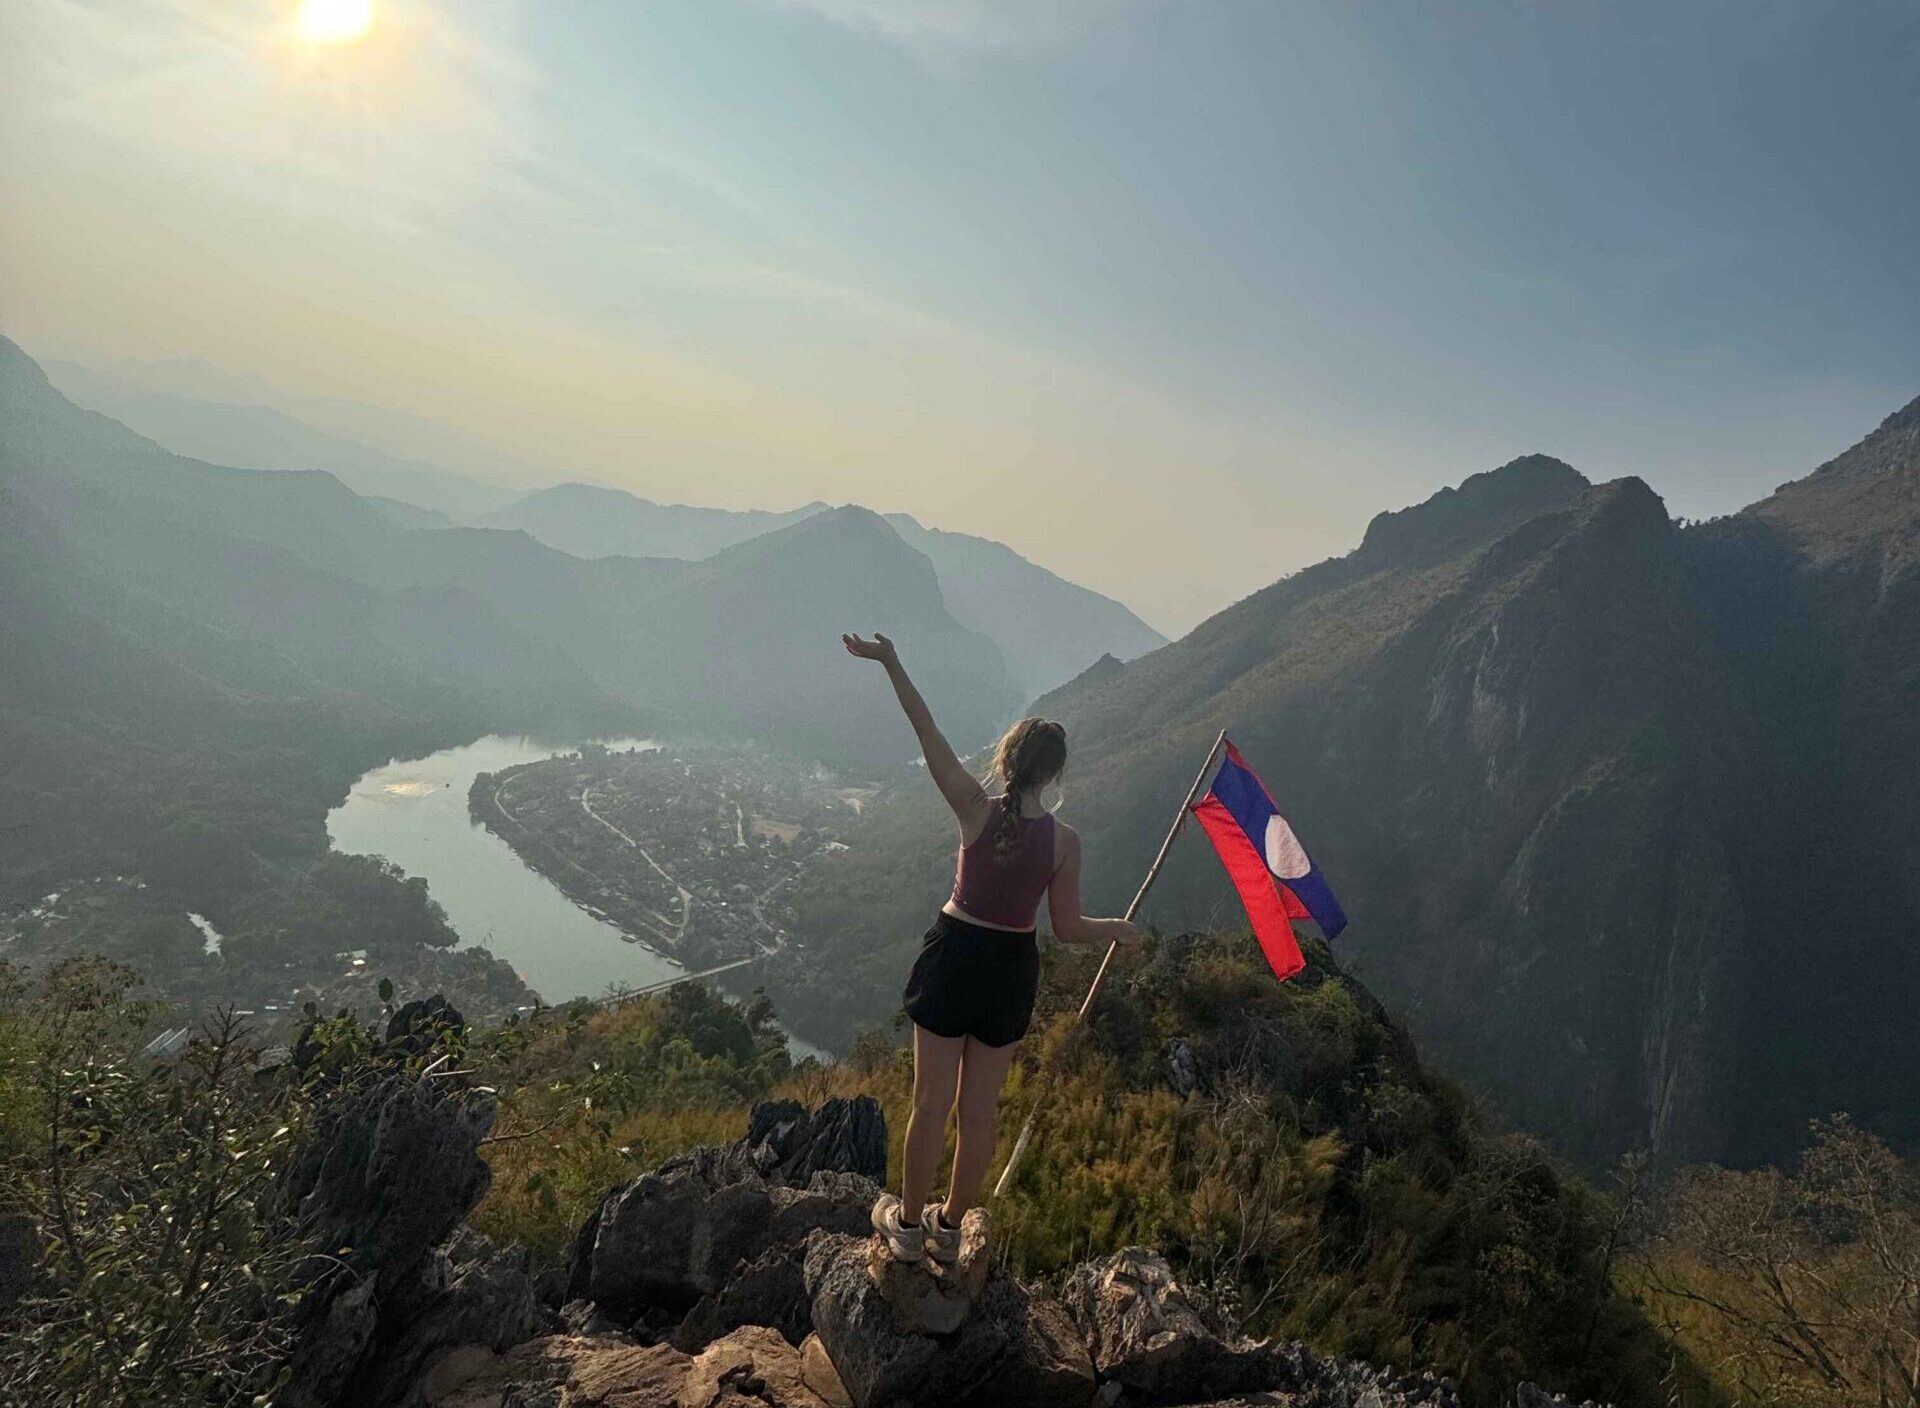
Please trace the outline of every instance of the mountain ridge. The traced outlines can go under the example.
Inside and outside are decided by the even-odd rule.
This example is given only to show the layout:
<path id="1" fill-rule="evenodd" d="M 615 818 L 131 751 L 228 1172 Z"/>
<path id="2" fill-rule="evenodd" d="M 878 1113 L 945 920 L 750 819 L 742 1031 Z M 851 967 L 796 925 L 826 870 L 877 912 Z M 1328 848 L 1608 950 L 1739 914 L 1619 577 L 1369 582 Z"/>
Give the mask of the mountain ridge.
<path id="1" fill-rule="evenodd" d="M 1017 688 L 1030 698 L 1073 676 L 1104 652 L 1130 658 L 1165 643 L 1166 639 L 1120 602 L 1067 580 L 992 539 L 927 527 L 905 513 L 878 514 L 902 540 L 932 561 L 948 607 L 965 626 L 992 639 L 1006 657 Z M 589 558 L 616 556 L 705 559 L 759 536 L 834 510 L 818 499 L 790 511 L 728 510 L 657 503 L 624 490 L 598 485 L 564 484 L 535 492 L 476 521 L 481 526 L 519 529 L 563 551 Z"/>
<path id="2" fill-rule="evenodd" d="M 497 508 L 521 492 L 417 457 L 396 454 L 309 423 L 274 402 L 273 389 L 262 382 L 250 390 L 258 399 L 243 402 L 212 400 L 152 386 L 81 363 L 54 363 L 48 381 L 70 399 L 140 431 L 165 449 L 189 458 L 241 468 L 282 471 L 325 468 L 363 494 L 389 497 L 416 506 L 463 517 Z M 248 390 L 243 380 L 230 388 L 234 395 Z"/>

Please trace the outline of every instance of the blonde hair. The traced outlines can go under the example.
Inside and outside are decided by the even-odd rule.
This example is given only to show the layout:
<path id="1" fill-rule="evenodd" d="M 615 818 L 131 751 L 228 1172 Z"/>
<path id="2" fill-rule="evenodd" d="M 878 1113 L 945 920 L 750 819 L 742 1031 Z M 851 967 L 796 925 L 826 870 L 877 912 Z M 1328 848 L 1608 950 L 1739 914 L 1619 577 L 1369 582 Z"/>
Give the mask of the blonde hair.
<path id="1" fill-rule="evenodd" d="M 1019 839 L 1020 793 L 1044 785 L 1060 777 L 1067 759 L 1066 730 L 1060 722 L 1031 716 L 1012 725 L 999 740 L 994 753 L 993 774 L 1003 786 L 1004 800 L 994 837 L 994 853 L 1001 858 L 1011 853 Z"/>

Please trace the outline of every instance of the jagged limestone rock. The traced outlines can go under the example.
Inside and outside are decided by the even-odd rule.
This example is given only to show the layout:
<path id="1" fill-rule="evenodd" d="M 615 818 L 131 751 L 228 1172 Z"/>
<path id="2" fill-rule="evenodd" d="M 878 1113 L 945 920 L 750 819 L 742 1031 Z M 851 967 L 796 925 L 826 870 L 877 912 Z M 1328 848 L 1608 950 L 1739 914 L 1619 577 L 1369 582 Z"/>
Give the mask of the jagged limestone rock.
<path id="1" fill-rule="evenodd" d="M 988 1247 L 989 1221 L 985 1209 L 973 1208 L 962 1219 L 960 1257 L 949 1267 L 929 1258 L 916 1262 L 897 1261 L 879 1237 L 870 1237 L 868 1244 L 868 1270 L 870 1278 L 893 1310 L 896 1328 L 905 1333 L 951 1334 L 964 1322 L 984 1289 L 989 1269 Z"/>
<path id="2" fill-rule="evenodd" d="M 1123 1386 L 1122 1402 L 1169 1405 L 1200 1402 L 1232 1394 L 1295 1388 L 1302 1382 L 1302 1351 L 1247 1339 L 1214 1322 L 1191 1300 L 1163 1257 L 1145 1248 L 1133 1247 L 1075 1269 L 1064 1288 L 1064 1303 L 1088 1345 L 1095 1370 L 1102 1381 Z"/>
<path id="3" fill-rule="evenodd" d="M 832 1097 L 810 1116 L 798 1102 L 788 1100 L 760 1102 L 753 1107 L 745 1140 L 763 1174 L 796 1187 L 805 1186 L 816 1172 L 827 1171 L 858 1174 L 880 1182 L 886 1175 L 887 1141 L 884 1114 L 872 1097 L 861 1096 L 850 1099 Z"/>
<path id="4" fill-rule="evenodd" d="M 690 1347 L 743 1322 L 715 1303 L 740 1267 L 755 1263 L 771 1248 L 791 1246 L 796 1268 L 803 1239 L 817 1226 L 852 1232 L 865 1227 L 867 1210 L 879 1190 L 865 1170 L 885 1167 L 885 1117 L 871 1097 L 827 1100 L 812 1116 L 792 1101 L 762 1102 L 751 1111 L 747 1136 L 729 1146 L 701 1146 L 607 1194 L 574 1240 L 566 1297 L 590 1299 L 618 1317 L 654 1305 L 681 1312 L 700 1304 L 699 1317 L 689 1334 L 706 1334 Z M 773 1274 L 763 1267 L 760 1281 Z"/>
<path id="5" fill-rule="evenodd" d="M 337 1091 L 317 1111 L 313 1132 L 282 1173 L 278 1196 L 285 1211 L 312 1231 L 323 1258 L 295 1316 L 299 1336 L 280 1408 L 323 1408 L 338 1403 L 381 1405 L 412 1383 L 383 1374 L 379 1358 L 407 1347 L 409 1332 L 446 1338 L 414 1345 L 422 1357 L 454 1341 L 511 1342 L 535 1328 L 523 1318 L 532 1296 L 523 1256 L 471 1272 L 458 1290 L 434 1280 L 444 1269 L 432 1258 L 489 1186 L 489 1172 L 476 1150 L 495 1119 L 493 1099 L 447 1081 L 425 1081 L 399 1066 L 362 1085 Z M 413 1326 L 405 1308 L 420 1312 L 431 1304 L 440 1318 Z M 488 1325 L 485 1306 L 491 1303 L 500 1314 Z"/>
<path id="6" fill-rule="evenodd" d="M 741 1326 L 757 1325 L 772 1327 L 794 1344 L 805 1338 L 811 1325 L 802 1269 L 802 1248 L 776 1244 L 740 1270 L 718 1291 L 703 1297 L 684 1317 L 672 1336 L 672 1342 L 686 1352 L 697 1353 L 712 1341 Z"/>
<path id="7" fill-rule="evenodd" d="M 1091 1363 L 1070 1322 L 1056 1304 L 1033 1298 L 1009 1279 L 991 1275 L 973 1310 L 952 1333 L 941 1335 L 899 1329 L 894 1308 L 870 1274 L 868 1239 L 821 1231 L 809 1240 L 805 1270 L 814 1330 L 855 1408 L 900 1408 L 907 1404 L 976 1405 L 1030 1404 L 1042 1408 L 1090 1403 L 1095 1385 Z"/>
<path id="8" fill-rule="evenodd" d="M 702 1146 L 610 1193 L 588 1222 L 576 1244 L 570 1292 L 616 1312 L 660 1305 L 682 1312 L 706 1297 L 718 1297 L 742 1267 L 753 1264 L 771 1249 L 789 1247 L 797 1261 L 804 1237 L 816 1228 L 861 1229 L 878 1187 L 856 1175 L 816 1172 L 804 1190 L 768 1181 L 753 1165 L 746 1149 L 739 1145 L 724 1149 Z"/>
<path id="9" fill-rule="evenodd" d="M 592 1408 L 677 1408 L 693 1361 L 668 1345 L 639 1346 L 624 1338 L 592 1338 L 561 1335 L 532 1340 L 500 1356 L 461 1355 L 444 1360 L 422 1385 L 422 1401 L 430 1408 Z"/>
<path id="10" fill-rule="evenodd" d="M 411 1400 L 410 1388 L 426 1369 L 456 1347 L 504 1351 L 549 1329 L 552 1316 L 535 1296 L 528 1249 L 518 1246 L 500 1248 L 474 1229 L 463 1227 L 443 1247 L 434 1249 L 418 1274 L 397 1286 L 380 1305 L 380 1337 L 364 1361 L 345 1400 L 357 1404 L 405 1404 Z"/>

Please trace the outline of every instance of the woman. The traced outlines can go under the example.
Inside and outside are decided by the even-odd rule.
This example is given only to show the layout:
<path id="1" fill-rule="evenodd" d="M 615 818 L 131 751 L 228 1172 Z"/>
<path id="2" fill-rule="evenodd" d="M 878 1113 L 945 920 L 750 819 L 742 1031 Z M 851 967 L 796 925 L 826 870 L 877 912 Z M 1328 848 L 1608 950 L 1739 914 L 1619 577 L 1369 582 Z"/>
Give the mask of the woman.
<path id="1" fill-rule="evenodd" d="M 953 893 L 928 931 L 905 988 L 904 1007 L 914 1024 L 914 1102 L 905 1137 L 902 1195 L 883 1194 L 872 1210 L 872 1222 L 897 1260 L 915 1261 L 927 1254 L 946 1264 L 959 1257 L 959 1220 L 979 1195 L 994 1149 L 997 1098 L 1032 1013 L 1038 978 L 1035 920 L 1042 895 L 1047 898 L 1054 936 L 1065 943 L 1137 942 L 1136 928 L 1123 919 L 1085 917 L 1080 908 L 1081 842 L 1075 830 L 1057 822 L 1042 803 L 1042 792 L 1059 778 L 1066 761 L 1065 729 L 1057 722 L 1031 717 L 1014 724 L 999 741 L 992 772 L 1001 794 L 993 796 L 963 767 L 901 664 L 892 641 L 842 635 L 849 654 L 881 663 L 920 742 L 928 772 L 957 818 L 960 842 Z M 958 1108 L 958 1135 L 949 1188 L 939 1207 L 927 1210 L 950 1112 Z"/>

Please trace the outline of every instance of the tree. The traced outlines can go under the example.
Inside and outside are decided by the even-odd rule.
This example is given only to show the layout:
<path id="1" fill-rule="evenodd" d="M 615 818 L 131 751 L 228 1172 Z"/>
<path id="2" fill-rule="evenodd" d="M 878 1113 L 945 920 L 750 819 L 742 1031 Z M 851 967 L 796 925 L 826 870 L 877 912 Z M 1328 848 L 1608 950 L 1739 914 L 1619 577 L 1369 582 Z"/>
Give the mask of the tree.
<path id="1" fill-rule="evenodd" d="M 1670 1194 L 1657 1247 L 1646 1263 L 1648 1288 L 1719 1378 L 1752 1403 L 1854 1408 L 1920 1405 L 1920 1178 L 1879 1140 L 1840 1115 L 1811 1125 L 1813 1138 L 1796 1171 L 1702 1168 L 1683 1171 Z M 1687 1333 L 1688 1315 L 1707 1326 Z"/>

